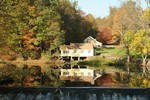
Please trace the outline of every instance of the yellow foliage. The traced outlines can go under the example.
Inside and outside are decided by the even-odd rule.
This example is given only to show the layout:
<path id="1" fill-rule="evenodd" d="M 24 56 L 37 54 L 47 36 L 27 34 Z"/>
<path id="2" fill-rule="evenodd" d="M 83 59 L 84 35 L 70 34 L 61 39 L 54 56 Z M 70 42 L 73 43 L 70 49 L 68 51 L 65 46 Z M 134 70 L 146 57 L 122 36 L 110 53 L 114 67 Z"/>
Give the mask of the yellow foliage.
<path id="1" fill-rule="evenodd" d="M 150 21 L 150 8 L 147 8 L 144 12 L 143 17 L 142 18 L 146 21 Z"/>
<path id="2" fill-rule="evenodd" d="M 148 52 L 147 48 L 145 46 L 143 49 L 143 54 L 147 54 Z"/>
<path id="3" fill-rule="evenodd" d="M 143 80 L 143 84 L 146 88 L 148 85 L 148 80 L 146 79 Z"/>
<path id="4" fill-rule="evenodd" d="M 36 7 L 34 6 L 28 6 L 29 14 L 29 15 L 35 17 L 36 15 Z"/>
<path id="5" fill-rule="evenodd" d="M 130 45 L 130 50 L 134 50 L 142 54 L 147 54 L 150 50 L 150 37 L 149 39 L 150 31 L 148 30 L 138 30 L 135 34 L 133 39 L 132 40 L 131 44 Z"/>

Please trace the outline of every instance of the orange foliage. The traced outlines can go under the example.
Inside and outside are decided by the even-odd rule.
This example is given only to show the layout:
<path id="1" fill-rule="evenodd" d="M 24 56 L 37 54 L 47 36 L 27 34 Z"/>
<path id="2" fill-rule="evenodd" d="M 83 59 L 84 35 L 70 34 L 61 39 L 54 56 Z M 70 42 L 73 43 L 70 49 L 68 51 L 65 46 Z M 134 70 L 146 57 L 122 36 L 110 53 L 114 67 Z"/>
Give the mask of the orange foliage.
<path id="1" fill-rule="evenodd" d="M 35 6 L 30 6 L 28 7 L 29 13 L 29 15 L 33 17 L 37 16 L 36 15 L 36 10 L 37 10 Z"/>
<path id="2" fill-rule="evenodd" d="M 96 37 L 98 41 L 102 42 L 103 44 L 107 44 L 111 41 L 112 37 L 111 30 L 112 29 L 108 28 L 104 27 L 106 28 L 102 28 L 99 32 L 97 37 Z"/>
<path id="3" fill-rule="evenodd" d="M 35 33 L 28 33 L 22 36 L 23 43 L 22 41 L 22 43 L 25 49 L 28 50 L 35 50 L 36 48 L 36 46 L 34 44 L 35 39 L 34 36 Z"/>
<path id="4" fill-rule="evenodd" d="M 119 35 L 117 34 L 121 34 L 118 32 L 122 32 L 123 28 L 122 30 L 123 27 L 122 26 L 122 21 L 124 21 L 123 17 L 127 15 L 124 13 L 126 13 L 126 9 L 124 8 L 120 8 L 116 14 L 115 15 L 113 21 L 112 34 L 114 36 Z"/>

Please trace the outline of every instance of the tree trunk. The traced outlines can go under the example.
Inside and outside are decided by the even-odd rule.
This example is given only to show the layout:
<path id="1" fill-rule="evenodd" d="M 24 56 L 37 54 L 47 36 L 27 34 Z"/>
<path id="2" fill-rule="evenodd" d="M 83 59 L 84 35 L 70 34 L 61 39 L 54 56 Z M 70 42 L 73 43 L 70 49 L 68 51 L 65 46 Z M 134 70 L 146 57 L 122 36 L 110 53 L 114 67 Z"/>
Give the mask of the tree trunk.
<path id="1" fill-rule="evenodd" d="M 127 59 L 127 63 L 130 63 L 131 57 L 130 53 L 129 48 L 128 46 L 125 46 L 126 50 Z"/>
<path id="2" fill-rule="evenodd" d="M 148 60 L 147 59 L 147 55 L 142 54 L 142 63 L 143 73 L 143 77 L 146 76 L 147 78 L 147 64 Z"/>
<path id="3" fill-rule="evenodd" d="M 125 46 L 127 58 L 126 63 L 129 64 L 131 60 L 130 51 L 128 45 L 126 43 L 126 46 Z M 128 67 L 127 69 L 128 73 L 128 81 L 127 79 L 128 83 L 130 79 L 130 66 L 128 64 L 127 68 Z"/>

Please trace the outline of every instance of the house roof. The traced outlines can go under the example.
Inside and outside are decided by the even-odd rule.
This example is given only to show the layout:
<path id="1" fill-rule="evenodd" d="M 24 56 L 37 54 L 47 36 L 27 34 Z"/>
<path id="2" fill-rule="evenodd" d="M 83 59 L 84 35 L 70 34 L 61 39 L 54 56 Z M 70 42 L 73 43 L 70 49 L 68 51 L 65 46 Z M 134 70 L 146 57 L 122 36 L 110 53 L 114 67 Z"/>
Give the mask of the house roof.
<path id="1" fill-rule="evenodd" d="M 89 36 L 86 38 L 84 39 L 87 40 L 91 39 L 95 41 L 97 40 L 95 39 L 91 36 Z"/>
<path id="2" fill-rule="evenodd" d="M 93 49 L 93 45 L 90 43 L 70 43 L 70 45 L 64 45 L 60 46 L 60 49 Z"/>
<path id="3" fill-rule="evenodd" d="M 85 41 L 89 40 L 93 40 L 93 41 L 101 43 L 102 42 L 97 41 L 96 39 L 91 36 L 88 36 L 88 37 L 83 40 Z"/>
<path id="4" fill-rule="evenodd" d="M 84 42 L 87 42 L 85 43 L 89 42 L 94 41 L 95 43 L 102 44 L 102 43 L 98 41 L 91 36 L 87 37 L 85 40 L 84 38 Z"/>

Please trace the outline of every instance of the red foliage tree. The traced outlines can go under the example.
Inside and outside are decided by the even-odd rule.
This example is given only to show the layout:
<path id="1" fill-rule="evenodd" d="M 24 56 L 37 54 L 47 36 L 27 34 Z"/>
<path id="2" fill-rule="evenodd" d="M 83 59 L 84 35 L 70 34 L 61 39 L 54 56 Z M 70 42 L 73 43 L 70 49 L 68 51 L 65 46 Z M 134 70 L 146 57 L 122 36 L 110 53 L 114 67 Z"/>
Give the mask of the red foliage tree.
<path id="1" fill-rule="evenodd" d="M 112 36 L 111 29 L 106 27 L 102 28 L 101 28 L 96 38 L 96 39 L 104 44 L 109 44 L 112 38 Z"/>

